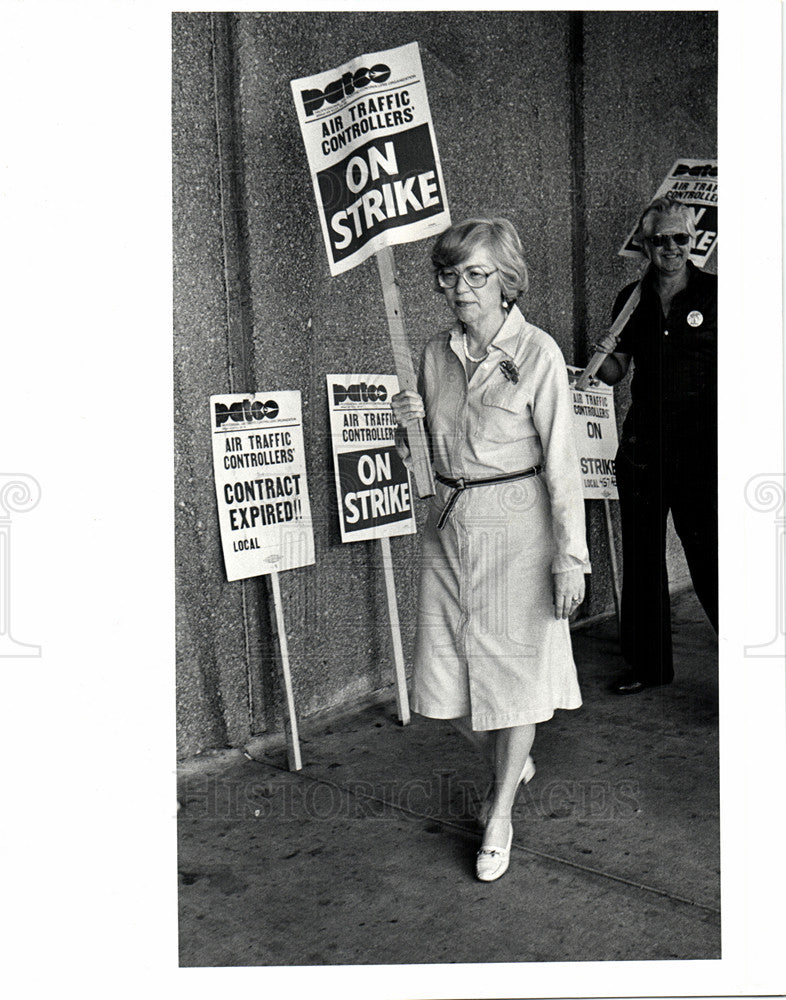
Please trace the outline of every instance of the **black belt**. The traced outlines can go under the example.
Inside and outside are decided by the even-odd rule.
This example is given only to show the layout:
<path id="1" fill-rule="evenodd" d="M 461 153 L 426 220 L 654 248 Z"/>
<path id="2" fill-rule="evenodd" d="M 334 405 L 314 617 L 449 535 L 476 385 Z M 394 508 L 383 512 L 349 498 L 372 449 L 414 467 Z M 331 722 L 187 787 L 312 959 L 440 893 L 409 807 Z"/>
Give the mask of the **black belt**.
<path id="1" fill-rule="evenodd" d="M 471 479 L 460 478 L 456 479 L 444 476 L 438 472 L 434 473 L 436 480 L 445 485 L 451 487 L 454 491 L 448 500 L 440 515 L 437 524 L 437 530 L 443 529 L 452 510 L 460 495 L 465 489 L 513 481 L 528 478 L 539 474 L 542 470 L 542 466 L 538 465 L 526 470 L 490 477 Z"/>

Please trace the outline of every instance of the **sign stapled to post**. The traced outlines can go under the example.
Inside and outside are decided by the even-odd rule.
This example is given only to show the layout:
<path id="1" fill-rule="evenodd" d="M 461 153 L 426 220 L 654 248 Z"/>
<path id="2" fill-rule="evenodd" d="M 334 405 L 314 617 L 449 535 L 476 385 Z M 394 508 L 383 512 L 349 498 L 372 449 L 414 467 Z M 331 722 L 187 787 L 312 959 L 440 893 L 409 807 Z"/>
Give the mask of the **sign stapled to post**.
<path id="1" fill-rule="evenodd" d="M 342 542 L 348 542 L 410 534 L 416 530 L 409 473 L 394 447 L 395 423 L 389 401 L 399 388 L 398 378 L 392 375 L 366 374 L 328 374 L 326 378 L 334 465 Z"/>
<path id="2" fill-rule="evenodd" d="M 308 159 L 331 275 L 338 275 L 361 263 L 381 247 L 414 241 L 436 234 L 451 224 L 417 42 L 397 48 L 361 55 L 336 68 L 290 82 Z"/>
<path id="3" fill-rule="evenodd" d="M 307 483 L 302 421 L 301 395 L 299 390 L 210 396 L 211 434 L 219 523 L 227 577 L 230 581 L 282 571 L 314 563 L 314 541 Z"/>
<path id="4" fill-rule="evenodd" d="M 618 446 L 617 426 L 615 417 L 613 388 L 602 383 L 596 383 L 584 389 L 578 389 L 575 383 L 583 369 L 567 366 L 572 398 L 574 437 L 583 485 L 585 499 L 618 499 L 616 480 L 615 458 Z"/>
<path id="5" fill-rule="evenodd" d="M 650 200 L 670 195 L 692 208 L 697 232 L 696 243 L 689 257 L 697 267 L 703 267 L 715 248 L 718 237 L 718 164 L 716 159 L 699 160 L 683 158 L 677 160 Z M 618 255 L 642 259 L 643 255 L 634 241 L 635 228 L 629 233 Z"/>

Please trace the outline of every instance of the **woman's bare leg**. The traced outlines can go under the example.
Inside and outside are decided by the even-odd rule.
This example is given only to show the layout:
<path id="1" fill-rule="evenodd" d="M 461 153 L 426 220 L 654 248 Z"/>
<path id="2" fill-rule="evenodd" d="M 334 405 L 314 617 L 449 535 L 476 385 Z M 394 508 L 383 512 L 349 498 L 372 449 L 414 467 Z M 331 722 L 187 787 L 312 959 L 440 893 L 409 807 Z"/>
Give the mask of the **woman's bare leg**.
<path id="1" fill-rule="evenodd" d="M 483 846 L 503 847 L 507 842 L 513 805 L 521 774 L 533 744 L 536 730 L 535 723 L 493 731 L 491 735 L 495 740 L 495 782 L 494 797 L 483 839 Z"/>
<path id="2" fill-rule="evenodd" d="M 472 729 L 470 717 L 450 719 L 451 724 L 478 750 L 493 773 L 495 769 L 495 757 L 496 733 L 492 731 L 476 731 Z"/>

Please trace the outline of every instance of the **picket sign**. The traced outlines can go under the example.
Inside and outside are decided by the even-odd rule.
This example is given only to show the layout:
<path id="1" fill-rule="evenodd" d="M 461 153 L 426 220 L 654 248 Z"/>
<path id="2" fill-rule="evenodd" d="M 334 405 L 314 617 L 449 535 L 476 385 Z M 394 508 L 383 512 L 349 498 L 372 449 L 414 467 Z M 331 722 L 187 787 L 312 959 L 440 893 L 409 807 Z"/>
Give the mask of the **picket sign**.
<path id="1" fill-rule="evenodd" d="M 691 210 L 696 231 L 696 236 L 689 255 L 690 262 L 703 269 L 718 244 L 718 159 L 701 160 L 680 158 L 673 165 L 660 185 L 651 197 L 649 203 L 662 197 L 668 197 L 679 201 Z M 641 260 L 643 255 L 637 236 L 638 227 L 635 223 L 617 254 L 621 256 Z"/>
<path id="2" fill-rule="evenodd" d="M 288 648 L 278 573 L 274 571 L 269 574 L 273 593 L 276 630 L 279 648 L 281 673 L 283 677 L 287 710 L 289 725 L 287 731 L 288 755 L 289 771 L 299 771 L 302 767 L 297 720 L 290 669 Z"/>
<path id="3" fill-rule="evenodd" d="M 393 252 L 392 247 L 380 247 L 375 254 L 386 309 L 395 368 L 401 390 L 417 390 L 417 384 L 402 313 L 401 302 Z M 422 419 L 407 426 L 407 435 L 412 458 L 412 470 L 418 495 L 422 499 L 433 496 L 435 489 L 428 444 Z"/>
<path id="4" fill-rule="evenodd" d="M 409 725 L 410 715 L 403 650 L 401 639 L 400 626 L 394 577 L 392 555 L 389 536 L 378 539 L 382 556 L 389 618 L 390 622 L 394 660 L 395 676 L 395 692 L 398 718 L 403 726 Z"/>
<path id="5" fill-rule="evenodd" d="M 315 563 L 314 544 L 303 435 L 301 393 L 296 390 L 267 391 L 223 394 L 210 396 L 211 438 L 218 519 L 227 580 L 232 581 L 271 576 L 265 595 L 267 622 L 262 623 L 263 630 L 269 629 L 277 635 L 276 666 L 286 702 L 289 769 L 296 770 L 302 768 L 286 632 L 279 580 L 279 573 Z M 265 464 L 267 494 L 262 493 L 262 479 L 249 480 L 247 469 Z"/>
<path id="6" fill-rule="evenodd" d="M 394 683 L 399 719 L 404 726 L 410 721 L 406 681 L 390 543 L 390 537 L 416 533 L 411 476 L 395 449 L 393 421 L 389 400 L 399 391 L 400 384 L 396 375 L 388 373 L 355 371 L 326 374 L 327 396 L 339 523 L 342 543 L 361 541 L 380 541 L 379 562 L 384 571 L 387 606 L 391 632 L 391 650 L 394 663 Z M 375 428 L 367 437 L 362 432 L 369 427 Z M 361 452 L 357 450 L 357 441 L 364 442 Z"/>
<path id="7" fill-rule="evenodd" d="M 621 626 L 620 607 L 620 585 L 612 518 L 609 499 L 603 501 L 614 601 L 618 630 Z M 621 311 L 610 328 L 609 333 L 617 342 L 631 315 L 639 303 L 641 296 L 641 279 L 632 290 Z M 582 390 L 589 388 L 592 380 L 610 352 L 596 351 L 576 383 L 576 388 Z"/>

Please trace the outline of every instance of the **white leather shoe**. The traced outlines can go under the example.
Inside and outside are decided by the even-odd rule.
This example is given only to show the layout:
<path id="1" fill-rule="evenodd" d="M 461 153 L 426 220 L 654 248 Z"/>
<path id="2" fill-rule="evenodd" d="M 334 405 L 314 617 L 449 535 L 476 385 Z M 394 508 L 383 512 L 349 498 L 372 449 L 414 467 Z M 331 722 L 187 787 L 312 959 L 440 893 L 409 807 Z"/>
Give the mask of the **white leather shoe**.
<path id="1" fill-rule="evenodd" d="M 487 846 L 482 847 L 478 852 L 476 860 L 476 875 L 479 880 L 487 882 L 499 879 L 508 870 L 513 834 L 513 829 L 511 824 L 506 848 Z"/>
<path id="2" fill-rule="evenodd" d="M 495 782 L 492 780 L 488 788 L 483 802 L 480 807 L 477 817 L 477 821 L 479 825 L 485 828 L 492 807 Z M 535 762 L 530 754 L 526 760 L 518 782 L 519 785 L 528 783 L 534 776 L 536 772 Z"/>

